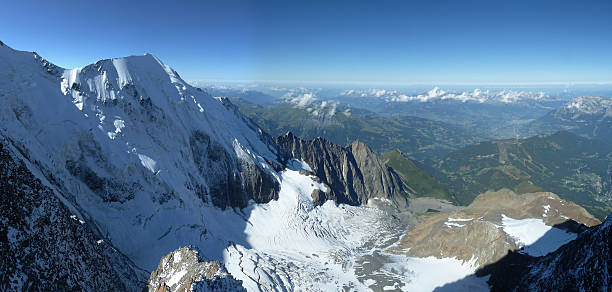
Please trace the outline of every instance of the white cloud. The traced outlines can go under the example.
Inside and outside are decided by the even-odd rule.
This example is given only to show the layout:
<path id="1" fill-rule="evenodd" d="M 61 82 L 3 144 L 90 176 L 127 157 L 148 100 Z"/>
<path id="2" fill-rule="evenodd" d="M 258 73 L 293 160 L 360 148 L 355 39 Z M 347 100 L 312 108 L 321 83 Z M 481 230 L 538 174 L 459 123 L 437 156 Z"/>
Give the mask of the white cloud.
<path id="1" fill-rule="evenodd" d="M 517 91 L 509 90 L 495 91 L 476 89 L 472 91 L 456 92 L 452 92 L 443 90 L 438 87 L 434 88 L 426 92 L 414 95 L 410 95 L 394 90 L 377 89 L 361 90 L 355 90 L 353 89 L 344 91 L 341 96 L 353 97 L 376 98 L 381 98 L 391 102 L 401 102 L 418 101 L 425 102 L 435 100 L 455 100 L 464 102 L 471 101 L 482 103 L 487 102 L 491 102 L 512 103 L 524 100 L 543 100 L 550 97 L 543 92 Z"/>

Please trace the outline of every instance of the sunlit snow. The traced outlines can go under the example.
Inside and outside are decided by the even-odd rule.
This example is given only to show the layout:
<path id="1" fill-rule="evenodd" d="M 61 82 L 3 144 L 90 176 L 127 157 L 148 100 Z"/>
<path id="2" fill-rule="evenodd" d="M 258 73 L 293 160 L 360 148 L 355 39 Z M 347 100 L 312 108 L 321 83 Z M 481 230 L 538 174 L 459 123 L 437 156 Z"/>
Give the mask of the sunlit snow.
<path id="1" fill-rule="evenodd" d="M 523 252 L 533 256 L 542 256 L 554 251 L 564 244 L 576 238 L 576 234 L 557 228 L 546 225 L 542 219 L 532 218 L 518 220 L 502 215 L 502 223 L 504 232 L 505 232 L 516 240 L 521 246 L 525 246 Z"/>

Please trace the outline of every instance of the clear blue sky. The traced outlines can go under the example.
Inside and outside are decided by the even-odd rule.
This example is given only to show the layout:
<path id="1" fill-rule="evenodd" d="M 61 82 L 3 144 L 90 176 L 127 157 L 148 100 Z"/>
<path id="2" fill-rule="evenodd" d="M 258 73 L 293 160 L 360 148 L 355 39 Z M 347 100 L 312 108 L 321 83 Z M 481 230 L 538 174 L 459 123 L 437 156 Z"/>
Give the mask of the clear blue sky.
<path id="1" fill-rule="evenodd" d="M 17 49 L 35 51 L 62 67 L 82 66 L 103 58 L 152 53 L 174 68 L 187 80 L 253 80 L 334 81 L 408 83 L 526 83 L 612 81 L 612 1 L 387 1 L 236 1 L 230 0 L 208 1 L 80 1 L 18 1 L 3 1 L 0 13 L 0 40 Z"/>

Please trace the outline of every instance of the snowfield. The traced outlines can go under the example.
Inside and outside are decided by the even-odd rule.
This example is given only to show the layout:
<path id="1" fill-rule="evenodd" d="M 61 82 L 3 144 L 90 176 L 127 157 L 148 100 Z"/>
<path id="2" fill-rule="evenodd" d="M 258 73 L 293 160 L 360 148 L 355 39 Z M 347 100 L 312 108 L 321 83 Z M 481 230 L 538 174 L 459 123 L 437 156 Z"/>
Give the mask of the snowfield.
<path id="1" fill-rule="evenodd" d="M 577 238 L 576 233 L 567 232 L 561 229 L 546 225 L 542 219 L 532 218 L 518 220 L 502 215 L 502 227 L 505 232 L 516 240 L 519 245 L 524 247 L 523 252 L 536 257 L 545 255 L 556 250 L 563 245 Z"/>

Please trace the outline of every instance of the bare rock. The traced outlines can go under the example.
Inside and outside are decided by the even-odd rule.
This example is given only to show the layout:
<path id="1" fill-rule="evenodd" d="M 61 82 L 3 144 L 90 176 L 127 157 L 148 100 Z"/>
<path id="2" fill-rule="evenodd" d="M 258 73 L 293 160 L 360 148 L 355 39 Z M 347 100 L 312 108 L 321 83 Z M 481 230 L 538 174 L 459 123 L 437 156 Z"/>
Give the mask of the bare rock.
<path id="1" fill-rule="evenodd" d="M 176 250 L 161 259 L 157 269 L 151 273 L 147 286 L 148 291 L 153 292 L 157 292 L 166 291 L 170 292 L 187 291 L 246 291 L 242 286 L 242 281 L 237 280 L 226 271 L 222 263 L 215 261 L 202 261 L 199 256 L 199 252 L 194 247 L 184 247 Z"/>
<path id="2" fill-rule="evenodd" d="M 355 142 L 346 148 L 319 137 L 313 140 L 304 140 L 289 133 L 277 139 L 281 159 L 288 160 L 293 158 L 303 160 L 312 168 L 314 175 L 329 187 L 327 192 L 317 192 L 312 194 L 316 204 L 322 204 L 328 200 L 353 205 L 359 205 L 366 204 L 370 198 L 384 198 L 390 200 L 399 206 L 406 206 L 409 193 L 401 178 L 391 168 L 387 166 L 364 144 L 360 142 Z"/>
<path id="3" fill-rule="evenodd" d="M 478 266 L 489 264 L 499 260 L 509 252 L 520 248 L 511 237 L 500 228 L 502 214 L 514 219 L 541 218 L 545 224 L 565 229 L 571 232 L 577 233 L 600 222 L 591 215 L 583 208 L 573 203 L 562 200 L 553 193 L 543 192 L 519 195 L 506 188 L 495 192 L 491 191 L 479 196 L 468 206 L 449 213 L 437 213 L 426 218 L 420 223 L 408 230 L 408 236 L 404 236 L 398 245 L 389 251 L 419 257 L 456 258 L 465 261 L 475 258 Z"/>

